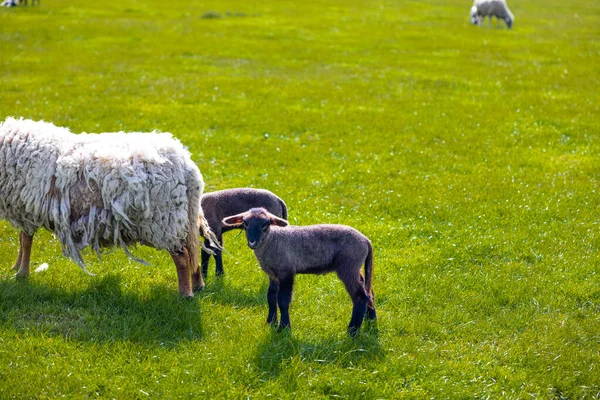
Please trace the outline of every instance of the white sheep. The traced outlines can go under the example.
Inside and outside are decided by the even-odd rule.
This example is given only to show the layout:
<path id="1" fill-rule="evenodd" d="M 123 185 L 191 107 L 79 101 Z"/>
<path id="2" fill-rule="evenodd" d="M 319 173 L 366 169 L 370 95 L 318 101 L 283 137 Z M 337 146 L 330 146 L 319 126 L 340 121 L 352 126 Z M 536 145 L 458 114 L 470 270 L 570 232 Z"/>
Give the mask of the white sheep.
<path id="1" fill-rule="evenodd" d="M 73 134 L 67 129 L 42 121 L 8 118 L 0 126 L 0 218 L 7 220 L 21 230 L 19 255 L 13 268 L 18 270 L 16 277 L 29 277 L 29 261 L 33 235 L 41 226 L 55 233 L 62 246 L 63 252 L 87 272 L 80 251 L 88 245 L 100 255 L 101 248 L 120 246 L 134 260 L 127 247 L 140 243 L 170 252 L 177 269 L 180 295 L 191 296 L 204 285 L 198 264 L 198 229 L 210 230 L 202 212 L 200 201 L 204 185 L 199 169 L 192 161 L 186 148 L 169 133 L 131 133 Z"/>
<path id="2" fill-rule="evenodd" d="M 506 0 L 475 0 L 470 12 L 470 24 L 482 25 L 486 16 L 489 17 L 490 23 L 493 16 L 494 16 L 498 19 L 504 20 L 508 28 L 511 28 L 514 21 L 514 17 L 507 5 Z"/>

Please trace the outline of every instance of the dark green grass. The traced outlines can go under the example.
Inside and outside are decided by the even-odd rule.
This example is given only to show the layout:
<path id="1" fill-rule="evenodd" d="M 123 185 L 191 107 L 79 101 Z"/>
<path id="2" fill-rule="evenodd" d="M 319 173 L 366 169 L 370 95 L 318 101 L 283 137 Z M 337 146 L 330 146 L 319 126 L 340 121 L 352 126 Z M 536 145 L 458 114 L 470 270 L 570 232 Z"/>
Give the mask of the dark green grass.
<path id="1" fill-rule="evenodd" d="M 266 398 L 469 398 L 600 398 L 600 236 L 599 232 L 600 174 L 600 5 L 593 1 L 513 1 L 514 30 L 494 25 L 479 28 L 467 25 L 470 2 L 315 1 L 237 2 L 142 1 L 96 2 L 56 0 L 31 8 L 0 9 L 0 120 L 9 115 L 50 121 L 78 132 L 163 130 L 172 132 L 190 148 L 210 190 L 243 186 L 269 188 L 286 200 L 292 224 L 346 223 L 370 236 L 375 248 L 374 284 L 379 320 L 353 341 L 344 334 L 352 306 L 336 276 L 299 276 L 291 309 L 293 332 L 278 333 L 265 325 L 267 280 L 240 234 L 226 235 L 225 278 L 214 279 L 214 263 L 204 291 L 191 300 L 178 299 L 175 269 L 168 255 L 145 247 L 133 251 L 152 265 L 138 265 L 117 251 L 98 261 L 88 254 L 90 278 L 61 255 L 60 246 L 48 232 L 39 232 L 34 241 L 32 269 L 49 262 L 49 270 L 32 274 L 28 282 L 15 282 L 10 267 L 16 258 L 18 231 L 0 221 L 0 398 Z"/>

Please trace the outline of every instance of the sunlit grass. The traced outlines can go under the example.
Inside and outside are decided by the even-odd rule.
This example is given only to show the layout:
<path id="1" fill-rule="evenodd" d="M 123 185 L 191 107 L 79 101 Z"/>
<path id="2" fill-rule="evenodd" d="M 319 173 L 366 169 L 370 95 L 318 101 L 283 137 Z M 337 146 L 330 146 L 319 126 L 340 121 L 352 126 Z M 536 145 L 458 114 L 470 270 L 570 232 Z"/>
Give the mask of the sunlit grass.
<path id="1" fill-rule="evenodd" d="M 55 0 L 39 7 L 0 9 L 0 120 L 9 115 L 50 121 L 78 132 L 168 130 L 189 146 L 210 190 L 244 186 L 268 188 L 286 200 L 293 224 L 340 223 L 352 225 L 370 237 L 376 250 L 374 284 L 379 320 L 353 341 L 344 334 L 351 313 L 351 301 L 335 275 L 298 277 L 291 312 L 293 332 L 278 333 L 265 325 L 267 280 L 240 234 L 226 234 L 225 277 L 216 279 L 212 263 L 206 289 L 190 301 L 178 298 L 175 269 L 168 254 L 141 247 L 133 251 L 152 265 L 137 265 L 118 250 L 98 260 L 87 254 L 92 278 L 62 256 L 59 243 L 47 232 L 39 232 L 34 240 L 32 270 L 46 261 L 49 270 L 32 274 L 28 282 L 16 282 L 10 269 L 16 257 L 18 231 L 2 220 L 0 227 L 0 398 L 195 398 L 392 398 L 419 397 L 600 398 L 599 156 L 600 4 L 584 1 L 513 2 L 514 28 L 468 26 L 468 2 L 317 1 L 237 2 L 134 1 L 98 2 Z"/>

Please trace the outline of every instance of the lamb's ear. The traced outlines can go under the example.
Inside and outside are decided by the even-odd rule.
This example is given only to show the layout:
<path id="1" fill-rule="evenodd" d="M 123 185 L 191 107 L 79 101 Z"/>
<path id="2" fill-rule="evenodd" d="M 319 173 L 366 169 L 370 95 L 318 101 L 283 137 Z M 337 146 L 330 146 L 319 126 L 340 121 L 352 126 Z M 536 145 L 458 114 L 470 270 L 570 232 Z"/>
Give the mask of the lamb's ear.
<path id="1" fill-rule="evenodd" d="M 275 225 L 277 226 L 284 227 L 289 225 L 287 221 L 278 217 L 271 215 L 270 219 L 271 221 L 271 225 Z"/>
<path id="2" fill-rule="evenodd" d="M 236 215 L 227 217 L 222 220 L 222 224 L 225 226 L 232 227 L 242 227 L 243 223 L 243 219 L 244 213 L 243 213 Z"/>

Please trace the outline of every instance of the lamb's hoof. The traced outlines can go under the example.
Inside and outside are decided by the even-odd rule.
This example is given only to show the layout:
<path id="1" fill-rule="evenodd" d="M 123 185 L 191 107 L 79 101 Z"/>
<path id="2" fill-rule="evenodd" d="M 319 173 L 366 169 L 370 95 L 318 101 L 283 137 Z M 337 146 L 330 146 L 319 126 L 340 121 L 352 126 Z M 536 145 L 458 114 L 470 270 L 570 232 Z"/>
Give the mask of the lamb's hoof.
<path id="1" fill-rule="evenodd" d="M 353 338 L 357 336 L 360 331 L 360 327 L 359 327 L 351 326 L 353 327 L 348 327 L 348 335 Z"/>
<path id="2" fill-rule="evenodd" d="M 277 332 L 280 333 L 284 332 L 288 333 L 291 332 L 291 326 L 289 325 L 279 325 L 277 329 Z"/>
<path id="3" fill-rule="evenodd" d="M 376 311 L 375 309 L 367 308 L 366 317 L 369 320 L 376 320 L 377 316 L 376 315 Z"/>

